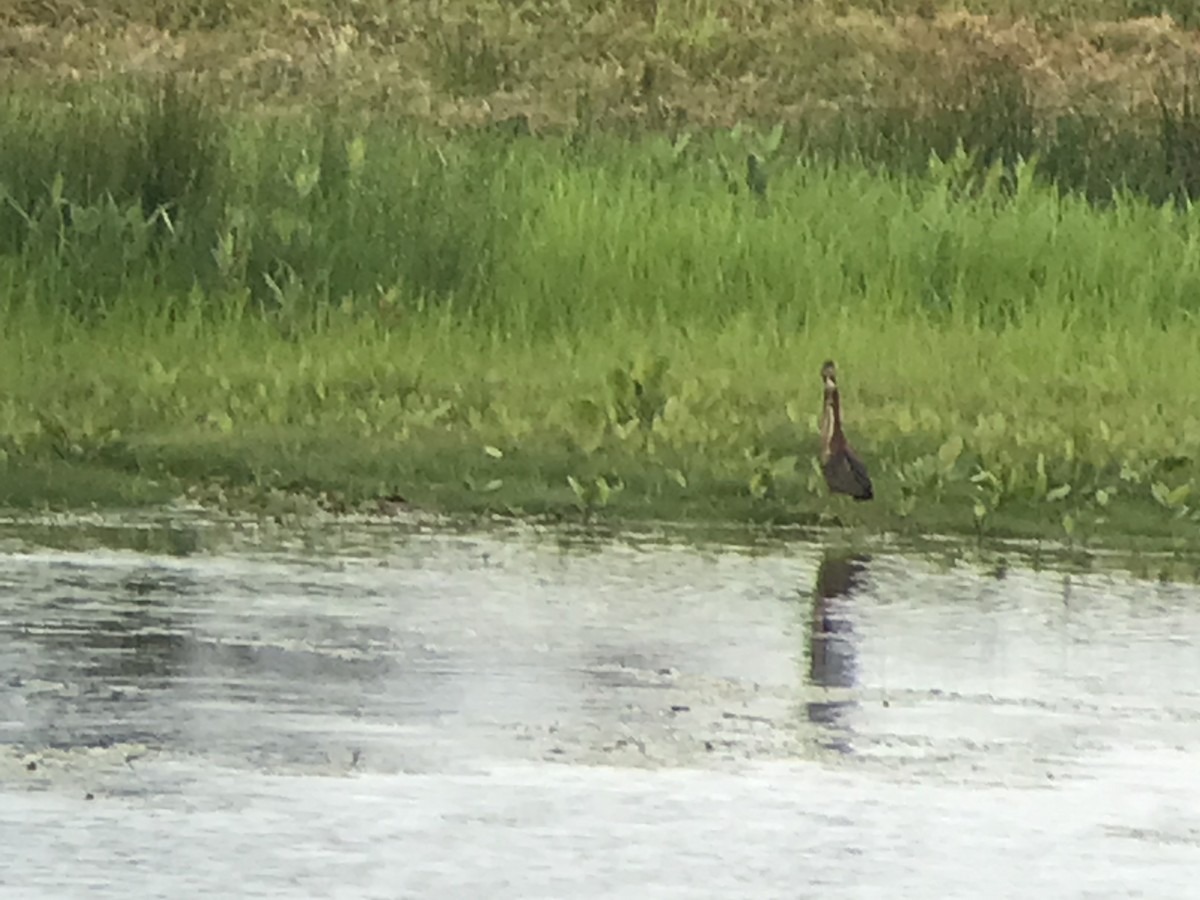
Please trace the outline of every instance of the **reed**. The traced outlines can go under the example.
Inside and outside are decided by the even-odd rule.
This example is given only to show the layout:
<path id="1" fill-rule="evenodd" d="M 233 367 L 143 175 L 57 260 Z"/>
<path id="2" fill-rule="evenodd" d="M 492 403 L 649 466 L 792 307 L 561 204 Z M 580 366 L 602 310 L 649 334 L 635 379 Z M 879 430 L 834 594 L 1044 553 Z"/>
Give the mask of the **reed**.
<path id="1" fill-rule="evenodd" d="M 1102 206 L 1039 177 L 1036 163 L 953 152 L 911 175 L 788 152 L 784 131 L 696 132 L 689 137 L 454 133 L 333 111 L 289 118 L 221 113 L 167 82 L 154 92 L 94 97 L 69 113 L 13 95 L 0 134 L 0 439 L 5 461 L 0 491 L 12 503 L 112 501 L 114 478 L 126 478 L 125 500 L 156 499 L 190 490 L 205 496 L 318 497 L 339 508 L 397 492 L 433 508 L 816 521 L 832 516 L 873 528 L 949 529 L 1083 537 L 1136 531 L 1181 537 L 1194 532 L 1200 384 L 1200 227 L 1186 209 L 1120 192 Z M 876 502 L 851 514 L 830 504 L 814 466 L 822 359 L 838 359 L 848 430 L 876 480 Z M 746 183 L 748 152 L 763 161 L 756 190 Z"/>

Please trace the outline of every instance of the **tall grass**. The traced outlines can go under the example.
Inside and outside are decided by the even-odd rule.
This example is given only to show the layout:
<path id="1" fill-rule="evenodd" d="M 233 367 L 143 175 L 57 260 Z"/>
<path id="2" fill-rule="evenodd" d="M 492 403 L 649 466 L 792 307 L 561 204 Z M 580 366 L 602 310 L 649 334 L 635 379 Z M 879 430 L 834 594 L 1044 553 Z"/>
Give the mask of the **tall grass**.
<path id="1" fill-rule="evenodd" d="M 221 117 L 176 84 L 152 94 L 90 99 L 65 112 L 12 96 L 0 130 L 0 438 L 9 467 L 49 460 L 161 479 L 335 491 L 358 498 L 397 490 L 427 502 L 532 509 L 573 505 L 804 518 L 829 508 L 812 461 L 821 360 L 834 356 L 843 368 L 850 435 L 873 467 L 880 500 L 865 517 L 882 527 L 907 522 L 985 528 L 1049 522 L 1057 529 L 1150 527 L 1171 530 L 1190 522 L 1200 428 L 1200 227 L 1188 209 L 1119 194 L 1103 209 L 1039 181 L 1035 163 L 952 152 L 915 177 L 786 154 L 778 136 L 738 132 L 685 138 L 537 137 L 487 131 L 456 135 L 325 110 L 304 118 Z M 746 185 L 747 152 L 763 155 L 766 191 Z"/>
<path id="2" fill-rule="evenodd" d="M 16 291 L 76 310 L 103 309 L 143 284 L 156 304 L 200 290 L 208 297 L 250 297 L 269 309 L 301 300 L 314 308 L 347 300 L 416 306 L 453 303 L 462 318 L 524 336 L 585 332 L 616 316 L 631 323 L 720 324 L 748 314 L 788 331 L 816 317 L 849 311 L 1000 327 L 1030 315 L 1123 327 L 1190 320 L 1200 302 L 1195 220 L 1186 209 L 1144 202 L 1119 191 L 1105 211 L 1040 179 L 1037 163 L 1006 152 L 986 165 L 961 146 L 928 158 L 919 178 L 784 153 L 776 140 L 744 130 L 675 139 L 649 133 L 633 141 L 598 133 L 586 141 L 482 132 L 452 134 L 325 111 L 308 117 L 223 119 L 170 80 L 153 95 L 118 94 L 61 108 L 9 96 L 0 137 L 0 256 Z M 765 202 L 745 184 L 745 153 L 771 146 Z"/>

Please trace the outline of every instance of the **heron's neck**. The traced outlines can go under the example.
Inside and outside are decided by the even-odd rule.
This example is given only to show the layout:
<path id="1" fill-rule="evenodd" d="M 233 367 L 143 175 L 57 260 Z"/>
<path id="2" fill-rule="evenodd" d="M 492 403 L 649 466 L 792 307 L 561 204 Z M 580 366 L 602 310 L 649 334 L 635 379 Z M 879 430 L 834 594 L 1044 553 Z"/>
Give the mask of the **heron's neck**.
<path id="1" fill-rule="evenodd" d="M 822 441 L 824 446 L 831 447 L 833 442 L 842 434 L 839 393 L 837 387 L 827 387 L 825 390 L 824 403 L 820 427 Z"/>

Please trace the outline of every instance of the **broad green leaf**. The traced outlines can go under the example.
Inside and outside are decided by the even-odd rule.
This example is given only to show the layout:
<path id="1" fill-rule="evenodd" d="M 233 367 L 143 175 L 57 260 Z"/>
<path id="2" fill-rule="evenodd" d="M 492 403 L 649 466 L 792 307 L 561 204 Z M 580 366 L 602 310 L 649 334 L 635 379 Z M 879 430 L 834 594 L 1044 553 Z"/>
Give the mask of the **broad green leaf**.
<path id="1" fill-rule="evenodd" d="M 750 478 L 748 486 L 750 494 L 757 499 L 762 499 L 766 494 L 769 488 L 769 477 L 762 471 L 758 471 Z"/>
<path id="2" fill-rule="evenodd" d="M 1009 466 L 1006 489 L 1011 494 L 1015 494 L 1018 489 L 1021 485 L 1022 480 L 1023 470 L 1021 466 L 1013 464 Z"/>
<path id="3" fill-rule="evenodd" d="M 1168 499 L 1170 491 L 1164 483 L 1160 482 L 1154 482 L 1151 486 L 1151 491 L 1152 495 L 1157 502 L 1164 506 L 1169 506 Z"/>
<path id="4" fill-rule="evenodd" d="M 938 451 L 938 458 L 943 470 L 947 471 L 951 469 L 959 458 L 963 449 L 963 439 L 958 435 L 954 435 L 941 446 Z"/>
<path id="5" fill-rule="evenodd" d="M 1050 502 L 1056 502 L 1066 498 L 1070 494 L 1072 489 L 1070 484 L 1063 484 L 1051 490 L 1046 495 L 1046 500 Z"/>
<path id="6" fill-rule="evenodd" d="M 568 475 L 566 480 L 578 499 L 582 500 L 585 495 L 585 488 L 574 476 Z"/>
<path id="7" fill-rule="evenodd" d="M 768 155 L 775 153 L 781 143 L 783 135 L 783 123 L 777 123 L 763 140 L 763 148 Z"/>
<path id="8" fill-rule="evenodd" d="M 1174 508 L 1180 506 L 1186 501 L 1191 492 L 1192 485 L 1188 483 L 1180 486 L 1169 492 L 1166 498 L 1167 506 Z"/>
<path id="9" fill-rule="evenodd" d="M 361 171 L 365 160 L 366 152 L 366 144 L 365 140 L 360 134 L 346 142 L 346 152 L 348 167 L 352 175 L 357 175 Z"/>
<path id="10" fill-rule="evenodd" d="M 970 477 L 970 481 L 977 485 L 987 485 L 993 488 L 999 488 L 1001 485 L 1000 479 L 992 472 L 981 468 L 977 473 Z"/>

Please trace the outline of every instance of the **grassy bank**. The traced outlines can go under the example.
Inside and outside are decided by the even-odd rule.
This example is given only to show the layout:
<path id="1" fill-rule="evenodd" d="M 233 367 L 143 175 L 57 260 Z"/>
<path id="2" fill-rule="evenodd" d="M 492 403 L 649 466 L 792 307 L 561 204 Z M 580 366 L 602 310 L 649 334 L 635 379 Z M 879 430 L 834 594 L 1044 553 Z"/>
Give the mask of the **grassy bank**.
<path id="1" fill-rule="evenodd" d="M 967 155 L 933 162 L 917 177 L 784 154 L 785 133 L 741 130 L 621 139 L 602 132 L 537 137 L 493 129 L 455 135 L 372 116 L 218 114 L 193 94 L 168 90 L 79 96 L 71 109 L 10 96 L 0 143 L 0 496 L 8 505 L 153 502 L 188 491 L 208 499 L 292 506 L 305 496 L 339 509 L 399 493 L 418 506 L 455 510 L 844 522 L 869 528 L 1066 536 L 1083 540 L 1134 532 L 1192 540 L 1200 429 L 1200 227 L 1190 212 L 1124 195 L 1102 208 L 1037 180 L 1033 164 L 983 168 Z M 877 502 L 855 506 L 828 497 L 814 468 L 821 360 L 839 360 L 850 436 L 876 477 Z M 747 154 L 762 158 L 763 174 L 748 178 Z"/>
<path id="2" fill-rule="evenodd" d="M 683 129 L 786 124 L 788 149 L 865 160 L 918 174 L 932 152 L 947 156 L 959 140 L 985 163 L 1040 155 L 1043 172 L 1061 185 L 1102 200 L 1123 185 L 1156 199 L 1200 195 L 1200 120 L 1193 101 L 1200 62 L 1200 24 L 1192 0 L 1095 0 L 1085 3 L 1020 0 L 620 0 L 390 2 L 386 0 L 178 0 L 41 0 L 8 4 L 0 13 L 0 82 L 36 91 L 180 75 L 232 107 L 307 111 L 333 101 L 447 128 L 505 123 L 537 132 L 596 128 L 680 133 Z"/>

